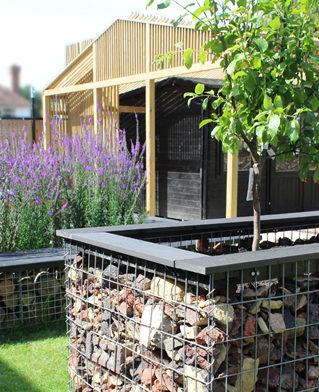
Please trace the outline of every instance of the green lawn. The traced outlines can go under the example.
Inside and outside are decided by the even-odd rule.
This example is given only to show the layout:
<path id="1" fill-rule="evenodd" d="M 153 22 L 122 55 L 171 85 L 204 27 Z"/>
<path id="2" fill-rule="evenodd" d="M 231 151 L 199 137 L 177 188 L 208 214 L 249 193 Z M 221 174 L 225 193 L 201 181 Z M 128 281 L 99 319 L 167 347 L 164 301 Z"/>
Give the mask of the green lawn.
<path id="1" fill-rule="evenodd" d="M 0 329 L 0 392 L 67 392 L 68 389 L 67 384 L 68 379 L 67 372 L 67 351 L 66 346 L 67 342 L 65 332 L 66 327 L 64 322 L 60 322 L 39 326 L 34 326 L 22 327 L 8 331 Z"/>

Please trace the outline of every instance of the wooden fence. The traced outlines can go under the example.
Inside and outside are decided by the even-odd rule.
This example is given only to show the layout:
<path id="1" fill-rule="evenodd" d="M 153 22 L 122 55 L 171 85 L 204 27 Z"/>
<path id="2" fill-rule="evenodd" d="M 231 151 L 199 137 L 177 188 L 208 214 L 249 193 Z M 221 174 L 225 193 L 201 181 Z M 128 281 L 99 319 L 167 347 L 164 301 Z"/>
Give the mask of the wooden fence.
<path id="1" fill-rule="evenodd" d="M 13 133 L 16 133 L 17 137 L 27 137 L 28 144 L 32 142 L 32 119 L 13 118 L 11 119 L 0 119 L 0 132 L 3 134 L 1 135 L 7 137 L 11 140 Z M 42 134 L 43 130 L 43 119 L 35 119 L 35 138 L 37 141 Z M 26 127 L 24 131 L 24 126 Z"/>

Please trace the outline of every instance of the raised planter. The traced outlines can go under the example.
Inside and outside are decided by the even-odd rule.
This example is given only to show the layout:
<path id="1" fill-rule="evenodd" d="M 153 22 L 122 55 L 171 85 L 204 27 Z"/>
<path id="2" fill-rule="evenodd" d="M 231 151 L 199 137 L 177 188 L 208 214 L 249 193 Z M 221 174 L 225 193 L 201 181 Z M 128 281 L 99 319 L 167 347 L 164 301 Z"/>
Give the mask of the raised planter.
<path id="1" fill-rule="evenodd" d="M 234 246 L 251 234 L 252 218 L 193 222 L 171 222 L 148 226 L 101 228 L 57 232 L 66 240 L 66 253 L 75 252 L 78 256 L 67 264 L 67 307 L 70 390 L 83 392 L 107 390 L 128 391 L 186 391 L 190 392 L 227 391 L 303 391 L 318 390 L 319 326 L 319 244 L 298 245 L 244 253 L 212 256 L 195 252 L 197 241 L 207 240 L 210 250 L 221 240 L 227 245 Z M 264 240 L 277 241 L 279 237 L 294 239 L 294 235 L 314 242 L 318 232 L 319 213 L 267 216 L 262 221 Z"/>

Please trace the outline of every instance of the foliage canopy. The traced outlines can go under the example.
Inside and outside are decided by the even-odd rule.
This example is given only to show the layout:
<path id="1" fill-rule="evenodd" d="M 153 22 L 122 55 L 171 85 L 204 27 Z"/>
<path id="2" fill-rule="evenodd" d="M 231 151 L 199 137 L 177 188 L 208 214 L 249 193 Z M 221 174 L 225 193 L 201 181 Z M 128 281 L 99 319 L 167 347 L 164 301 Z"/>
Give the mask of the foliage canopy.
<path id="1" fill-rule="evenodd" d="M 254 209 L 260 217 L 260 176 L 265 160 L 270 158 L 267 154 L 267 146 L 271 146 L 278 161 L 291 160 L 294 154 L 301 154 L 300 179 L 306 180 L 309 167 L 315 167 L 314 181 L 319 182 L 319 125 L 316 113 L 319 106 L 319 62 L 318 49 L 313 34 L 317 27 L 313 16 L 318 7 L 318 2 L 311 0 L 287 1 L 277 0 L 205 0 L 183 6 L 184 13 L 175 23 L 175 27 L 186 15 L 191 15 L 195 30 L 201 29 L 211 33 L 208 41 L 204 43 L 198 54 L 191 48 L 183 49 L 183 42 L 176 45 L 183 53 L 185 67 L 191 68 L 195 54 L 203 64 L 207 61 L 218 62 L 224 71 L 225 78 L 222 88 L 218 91 L 205 91 L 204 85 L 198 84 L 194 92 L 185 94 L 189 99 L 189 103 L 198 96 L 204 97 L 203 105 L 205 109 L 211 99 L 213 112 L 210 118 L 204 120 L 201 124 L 215 123 L 211 136 L 222 142 L 224 152 L 229 151 L 234 155 L 238 150 L 240 140 L 245 142 L 250 151 L 254 170 Z M 165 58 L 171 59 L 175 52 L 156 56 L 161 66 Z M 166 0 L 157 6 L 164 9 L 170 5 L 171 0 Z M 221 104 L 223 108 L 222 113 L 217 115 L 215 111 Z M 148 6 L 155 1 L 151 0 Z"/>

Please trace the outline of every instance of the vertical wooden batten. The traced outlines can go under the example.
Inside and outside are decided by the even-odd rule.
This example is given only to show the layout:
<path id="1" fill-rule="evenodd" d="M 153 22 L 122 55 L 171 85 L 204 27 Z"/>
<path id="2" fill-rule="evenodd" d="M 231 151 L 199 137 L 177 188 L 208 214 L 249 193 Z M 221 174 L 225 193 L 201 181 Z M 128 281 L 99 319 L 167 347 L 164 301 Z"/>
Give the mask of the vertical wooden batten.
<path id="1" fill-rule="evenodd" d="M 93 114 L 94 118 L 93 121 L 94 133 L 97 134 L 98 113 L 97 104 L 98 98 L 97 94 L 97 90 L 96 86 L 94 86 L 93 91 Z M 97 68 L 96 64 L 97 60 L 96 49 L 97 44 L 95 41 L 93 44 L 93 82 L 94 84 L 97 80 Z"/>
<path id="2" fill-rule="evenodd" d="M 226 196 L 226 218 L 232 218 L 237 217 L 238 191 L 238 152 L 236 155 L 232 155 L 228 150 L 227 157 L 227 173 Z"/>
<path id="3" fill-rule="evenodd" d="M 150 78 L 151 64 L 151 31 L 150 24 L 146 24 L 146 31 L 146 86 L 145 90 L 146 96 L 145 98 L 146 116 L 145 120 L 146 124 L 146 166 L 147 174 L 146 197 L 146 209 L 151 216 L 155 216 L 155 202 L 156 198 L 155 191 L 155 178 L 156 174 L 155 161 L 155 80 Z"/>
<path id="4" fill-rule="evenodd" d="M 147 174 L 146 197 L 146 209 L 151 216 L 155 216 L 155 175 L 156 177 L 155 168 L 155 81 L 151 79 L 147 79 L 146 82 L 146 166 Z"/>

